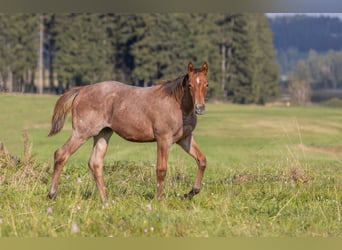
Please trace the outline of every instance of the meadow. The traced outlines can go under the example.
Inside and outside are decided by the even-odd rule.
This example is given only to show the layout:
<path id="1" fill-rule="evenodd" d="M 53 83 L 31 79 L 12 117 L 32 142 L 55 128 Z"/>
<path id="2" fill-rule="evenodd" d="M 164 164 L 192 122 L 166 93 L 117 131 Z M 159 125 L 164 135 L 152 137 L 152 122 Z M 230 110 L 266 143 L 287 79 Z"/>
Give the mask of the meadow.
<path id="1" fill-rule="evenodd" d="M 190 190 L 197 170 L 195 162 L 175 144 L 171 150 L 164 192 L 165 196 L 161 203 L 154 199 L 156 182 L 155 178 L 156 145 L 152 143 L 143 144 L 127 142 L 115 135 L 112 137 L 105 161 L 104 176 L 110 198 L 108 204 L 102 204 L 87 164 L 92 144 L 91 140 L 72 156 L 63 170 L 60 181 L 58 198 L 52 202 L 47 197 L 53 165 L 53 152 L 65 142 L 71 131 L 70 117 L 61 133 L 53 137 L 47 137 L 50 127 L 50 119 L 57 96 L 15 95 L 0 95 L 0 138 L 11 156 L 0 151 L 0 236 L 35 237 L 39 236 L 60 237 L 98 236 L 105 237 L 163 237 L 167 236 L 192 237 L 250 236 L 261 237 L 297 236 L 342 237 L 341 209 L 342 195 L 342 109 L 316 106 L 296 107 L 274 106 L 243 106 L 224 103 L 208 103 L 206 113 L 200 117 L 194 134 L 197 142 L 207 157 L 208 164 L 201 193 L 190 200 L 181 199 L 182 195 Z"/>

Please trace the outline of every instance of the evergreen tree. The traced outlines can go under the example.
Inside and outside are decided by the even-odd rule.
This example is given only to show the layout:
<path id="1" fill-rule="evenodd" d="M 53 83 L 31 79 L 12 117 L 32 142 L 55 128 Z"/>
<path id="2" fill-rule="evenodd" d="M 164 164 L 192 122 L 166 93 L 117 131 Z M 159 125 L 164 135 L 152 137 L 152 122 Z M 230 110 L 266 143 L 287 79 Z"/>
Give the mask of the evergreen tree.
<path id="1" fill-rule="evenodd" d="M 160 74 L 160 70 L 159 59 L 157 53 L 163 53 L 160 47 L 158 51 L 158 46 L 156 37 L 159 31 L 158 20 L 159 14 L 153 13 L 155 14 L 141 14 L 140 17 L 142 21 L 143 25 L 137 29 L 139 39 L 132 46 L 132 53 L 134 57 L 134 64 L 133 77 L 142 82 L 141 84 L 144 86 L 150 85 L 154 81 L 159 78 Z"/>
<path id="2" fill-rule="evenodd" d="M 6 88 L 10 91 L 20 91 L 24 92 L 27 89 L 33 90 L 34 86 L 34 77 L 37 66 L 38 46 L 39 45 L 38 34 L 39 15 L 35 14 L 0 14 L 0 70 L 3 81 L 7 81 Z"/>
<path id="3" fill-rule="evenodd" d="M 213 41 L 219 49 L 219 53 L 220 69 L 217 70 L 217 76 L 216 80 L 221 83 L 217 91 L 221 94 L 216 94 L 225 98 L 227 96 L 228 84 L 230 80 L 230 76 L 229 72 L 231 63 L 232 54 L 232 30 L 234 22 L 234 15 L 230 14 L 216 14 L 215 18 L 216 35 L 213 36 Z"/>
<path id="4" fill-rule="evenodd" d="M 253 103 L 264 104 L 269 98 L 277 96 L 278 92 L 278 83 L 277 85 L 278 76 L 277 65 L 275 59 L 274 48 L 273 50 L 272 34 L 268 26 L 268 21 L 265 15 L 260 13 L 258 14 L 250 14 L 246 17 L 248 17 L 249 38 L 251 49 L 251 57 L 249 67 L 251 70 L 252 94 L 254 98 Z"/>
<path id="5" fill-rule="evenodd" d="M 190 60 L 194 65 L 199 65 L 205 61 L 212 62 L 218 60 L 217 47 L 214 37 L 218 34 L 214 20 L 215 15 L 211 14 L 196 14 L 174 13 L 172 14 L 148 14 L 141 15 L 144 24 L 140 29 L 142 34 L 138 41 L 133 46 L 133 50 L 135 62 L 135 68 L 134 72 L 135 76 L 141 77 L 144 82 L 154 82 L 162 78 L 166 78 L 185 73 L 185 66 Z M 217 76 L 216 64 L 211 65 L 209 79 L 216 81 Z"/>
<path id="6" fill-rule="evenodd" d="M 221 86 L 221 91 L 227 90 L 228 99 L 240 104 L 249 103 L 257 103 L 262 104 L 278 94 L 277 69 L 272 40 L 272 34 L 268 26 L 267 18 L 262 14 L 231 14 L 222 16 L 218 23 L 227 36 L 220 39 L 222 73 L 221 77 L 222 81 Z"/>
<path id="7" fill-rule="evenodd" d="M 57 34 L 56 21 L 56 14 L 45 14 L 44 27 L 45 38 L 44 45 L 46 55 L 45 58 L 47 59 L 44 65 L 47 67 L 49 73 L 48 74 L 49 83 L 50 91 L 53 92 L 60 94 L 62 93 L 62 88 L 58 89 L 55 85 L 55 69 L 54 64 L 56 56 L 56 38 Z"/>
<path id="8" fill-rule="evenodd" d="M 140 15 L 144 25 L 140 27 L 139 31 L 140 35 L 138 41 L 133 45 L 134 65 L 135 63 L 134 75 L 144 82 L 145 85 L 155 82 L 162 78 L 167 78 L 184 73 L 186 65 L 190 60 L 194 60 L 193 48 L 196 44 L 192 31 L 190 22 L 191 18 L 189 14 L 144 14 Z"/>
<path id="9" fill-rule="evenodd" d="M 113 69 L 114 76 L 117 80 L 131 84 L 134 84 L 133 80 L 132 73 L 134 69 L 134 64 L 133 45 L 139 40 L 142 35 L 141 32 L 141 28 L 144 24 L 141 16 L 136 14 L 104 14 L 102 17 L 102 24 L 105 28 L 107 35 L 111 45 L 111 58 L 110 62 Z"/>
<path id="10" fill-rule="evenodd" d="M 56 26 L 56 42 L 55 40 L 56 48 L 55 69 L 57 72 L 59 81 L 69 86 L 89 84 L 112 78 L 112 70 L 109 63 L 110 59 L 110 45 L 104 28 L 101 24 L 101 20 L 98 14 L 56 14 L 55 18 Z"/>
<path id="11" fill-rule="evenodd" d="M 245 14 L 236 14 L 232 16 L 233 20 L 232 29 L 232 42 L 231 40 L 232 51 L 231 66 L 229 70 L 230 77 L 230 81 L 228 85 L 228 98 L 234 102 L 244 104 L 253 102 L 252 89 L 252 83 L 251 70 L 248 64 L 251 57 L 251 45 L 248 38 L 247 18 Z"/>

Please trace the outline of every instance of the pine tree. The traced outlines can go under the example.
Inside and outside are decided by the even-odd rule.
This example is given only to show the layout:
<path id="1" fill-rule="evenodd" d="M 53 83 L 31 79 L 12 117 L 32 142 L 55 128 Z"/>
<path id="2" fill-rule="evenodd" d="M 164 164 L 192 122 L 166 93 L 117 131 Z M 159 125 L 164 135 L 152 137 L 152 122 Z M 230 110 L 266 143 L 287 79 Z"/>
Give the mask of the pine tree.
<path id="1" fill-rule="evenodd" d="M 155 14 L 143 14 L 139 15 L 142 22 L 142 26 L 137 29 L 138 36 L 138 40 L 132 45 L 132 54 L 134 57 L 134 68 L 132 73 L 134 78 L 141 82 L 143 86 L 151 85 L 154 80 L 158 79 L 159 71 L 158 58 L 157 53 L 161 53 L 160 48 L 158 52 L 157 44 L 156 35 L 158 31 L 158 14 L 154 13 Z"/>
<path id="2" fill-rule="evenodd" d="M 34 72 L 36 72 L 38 51 L 38 27 L 39 15 L 35 14 L 0 14 L 0 67 L 2 78 L 6 78 L 7 80 L 6 88 L 10 91 L 20 91 L 24 92 L 26 88 L 33 90 L 34 88 Z"/>
<path id="3" fill-rule="evenodd" d="M 189 22 L 190 18 L 189 14 L 159 14 L 143 14 L 140 16 L 142 19 L 144 24 L 139 30 L 141 35 L 138 40 L 133 46 L 133 51 L 135 68 L 133 72 L 135 77 L 143 82 L 144 85 L 153 83 L 163 78 L 167 78 L 184 73 L 188 62 L 194 58 L 191 56 L 193 52 L 194 40 Z"/>
<path id="4" fill-rule="evenodd" d="M 236 14 L 232 16 L 233 20 L 232 29 L 232 44 L 231 42 L 232 50 L 231 67 L 229 70 L 230 77 L 230 81 L 228 85 L 228 98 L 234 102 L 244 104 L 253 102 L 252 89 L 251 74 L 251 70 L 248 64 L 250 59 L 251 52 L 251 48 L 250 43 L 248 39 L 247 18 L 245 14 Z"/>
<path id="5" fill-rule="evenodd" d="M 144 24 L 140 29 L 142 34 L 133 46 L 133 50 L 135 66 L 134 73 L 136 77 L 141 77 L 142 81 L 151 83 L 163 78 L 167 78 L 185 73 L 187 63 L 191 60 L 194 65 L 199 65 L 206 61 L 210 62 L 218 60 L 217 47 L 214 38 L 217 34 L 214 14 L 197 14 L 173 13 L 171 14 L 147 14 L 141 15 Z M 217 83 L 217 75 L 216 64 L 211 65 L 209 78 Z"/>
<path id="6" fill-rule="evenodd" d="M 214 17 L 215 28 L 215 33 L 212 37 L 213 42 L 216 46 L 218 53 L 216 52 L 219 58 L 218 61 L 220 61 L 220 68 L 215 69 L 218 75 L 214 79 L 219 83 L 219 87 L 216 91 L 216 95 L 226 98 L 228 89 L 228 83 L 230 80 L 230 73 L 229 75 L 231 65 L 232 53 L 233 46 L 232 45 L 232 41 L 233 37 L 232 36 L 233 32 L 232 31 L 234 23 L 234 14 L 215 14 Z"/>
<path id="7" fill-rule="evenodd" d="M 48 71 L 49 87 L 51 92 L 55 92 L 61 95 L 62 89 L 58 89 L 55 85 L 55 70 L 54 63 L 56 56 L 56 34 L 57 36 L 56 29 L 56 21 L 55 19 L 56 15 L 54 14 L 45 14 L 44 25 L 44 35 L 45 37 L 44 46 L 46 49 L 45 53 L 47 53 L 47 61 L 46 63 Z"/>
<path id="8" fill-rule="evenodd" d="M 111 49 L 110 54 L 110 62 L 113 72 L 115 79 L 124 82 L 131 84 L 134 84 L 132 74 L 134 67 L 133 45 L 140 39 L 142 35 L 139 31 L 142 31 L 143 21 L 141 16 L 136 14 L 105 14 L 101 17 L 102 21 L 102 24 L 106 30 L 107 36 L 110 42 Z"/>
<path id="9" fill-rule="evenodd" d="M 220 28 L 225 35 L 218 38 L 221 51 L 221 91 L 226 91 L 229 100 L 238 103 L 256 103 L 263 104 L 271 98 L 277 95 L 278 91 L 277 74 L 278 74 L 274 56 L 274 50 L 272 40 L 272 34 L 269 29 L 266 17 L 262 14 L 230 14 L 228 15 L 222 15 L 217 22 Z"/>
<path id="10" fill-rule="evenodd" d="M 38 61 L 38 65 L 37 69 L 38 75 L 37 83 L 38 93 L 41 94 L 43 93 L 44 87 L 44 16 L 42 13 L 39 17 L 39 44 Z"/>
<path id="11" fill-rule="evenodd" d="M 57 72 L 59 81 L 66 84 L 66 87 L 77 85 L 81 85 L 93 83 L 103 80 L 111 79 L 112 74 L 112 70 L 109 63 L 110 59 L 110 45 L 105 30 L 101 24 L 101 20 L 98 14 L 56 14 L 56 42 L 56 49 L 55 68 Z"/>
<path id="12" fill-rule="evenodd" d="M 251 76 L 253 101 L 254 103 L 263 104 L 268 100 L 273 97 L 277 96 L 278 92 L 278 86 L 277 82 L 278 76 L 277 66 L 275 61 L 275 57 L 272 39 L 272 34 L 268 26 L 268 21 L 265 15 L 260 13 L 256 14 L 248 14 L 248 25 L 249 37 L 251 52 L 251 57 L 249 61 L 249 67 L 251 70 Z"/>

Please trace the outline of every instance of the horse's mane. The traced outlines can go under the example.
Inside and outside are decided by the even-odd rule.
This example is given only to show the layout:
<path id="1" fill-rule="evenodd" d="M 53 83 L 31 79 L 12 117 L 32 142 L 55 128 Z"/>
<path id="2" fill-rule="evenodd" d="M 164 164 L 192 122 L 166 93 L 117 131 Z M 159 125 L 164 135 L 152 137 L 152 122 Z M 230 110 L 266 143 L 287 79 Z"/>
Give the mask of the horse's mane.
<path id="1" fill-rule="evenodd" d="M 184 75 L 178 76 L 177 78 L 173 79 L 164 80 L 156 84 L 161 87 L 160 88 L 163 94 L 164 94 L 167 96 L 174 96 L 177 101 L 181 101 L 182 98 L 184 93 L 184 86 L 183 82 L 187 80 L 188 75 L 186 74 Z"/>

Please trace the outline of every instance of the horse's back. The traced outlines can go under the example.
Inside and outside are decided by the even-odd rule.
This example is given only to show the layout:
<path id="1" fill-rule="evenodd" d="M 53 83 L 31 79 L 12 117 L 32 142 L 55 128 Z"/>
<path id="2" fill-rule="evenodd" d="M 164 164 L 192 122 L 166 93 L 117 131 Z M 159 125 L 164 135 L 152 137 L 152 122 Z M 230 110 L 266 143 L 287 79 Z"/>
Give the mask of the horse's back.
<path id="1" fill-rule="evenodd" d="M 74 102 L 73 113 L 73 125 L 79 132 L 93 136 L 98 134 L 103 128 L 108 127 L 127 140 L 136 141 L 154 141 L 153 122 L 155 119 L 150 102 L 149 97 L 153 91 L 148 91 L 152 88 L 135 87 L 116 81 L 106 81 L 83 87 Z"/>
<path id="2" fill-rule="evenodd" d="M 102 81 L 104 82 L 100 82 L 93 84 L 85 86 L 83 90 L 85 94 L 95 93 L 98 95 L 104 95 L 108 94 L 113 93 L 116 91 L 127 91 L 132 88 L 134 88 L 135 87 L 116 81 Z"/>

